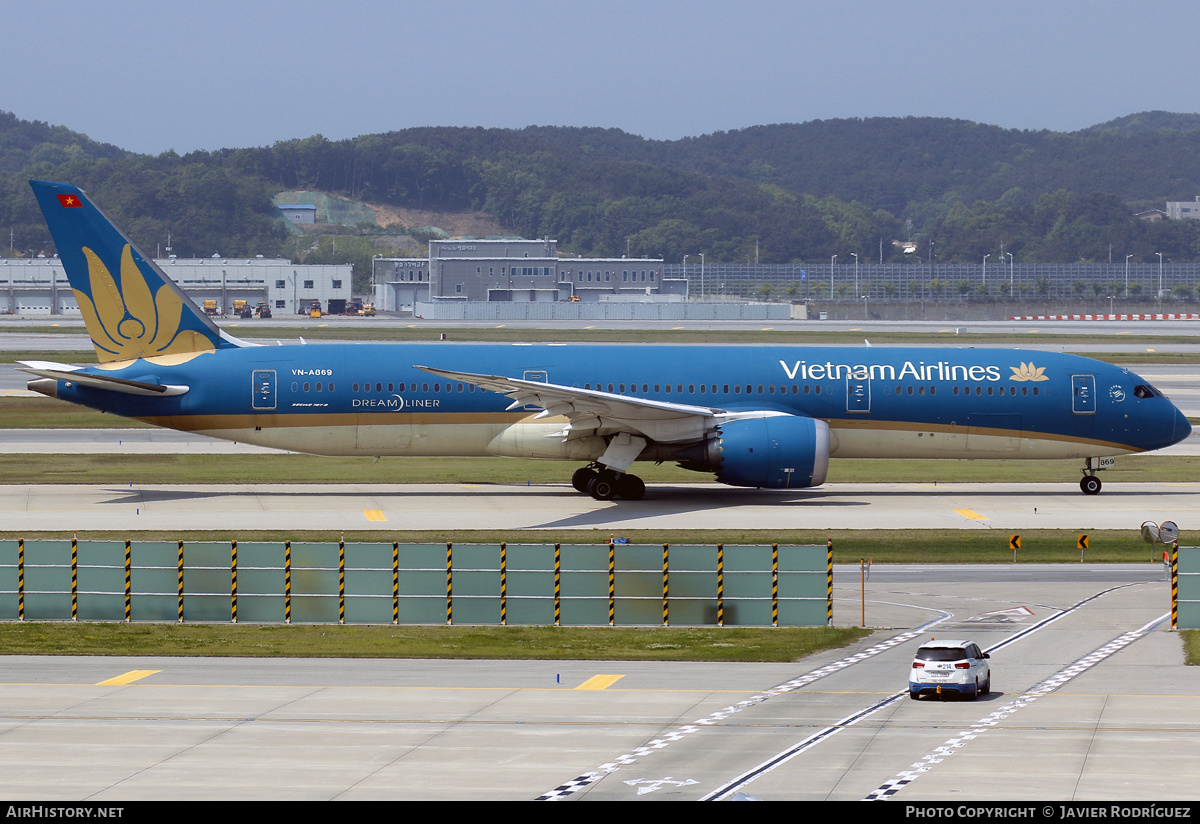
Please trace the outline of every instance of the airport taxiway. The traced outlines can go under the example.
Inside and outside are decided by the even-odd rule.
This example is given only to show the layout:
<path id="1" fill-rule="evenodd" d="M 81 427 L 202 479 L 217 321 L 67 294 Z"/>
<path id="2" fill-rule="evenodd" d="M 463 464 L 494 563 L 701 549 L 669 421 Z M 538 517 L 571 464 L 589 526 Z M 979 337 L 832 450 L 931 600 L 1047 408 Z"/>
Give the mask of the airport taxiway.
<path id="1" fill-rule="evenodd" d="M 0 484 L 0 522 L 8 532 L 114 531 L 123 533 L 211 530 L 327 531 L 494 530 L 594 530 L 603 535 L 628 529 L 696 529 L 722 531 L 753 529 L 992 529 L 1004 532 L 1033 529 L 1138 529 L 1141 522 L 1173 520 L 1186 531 L 1199 522 L 1200 483 L 1111 483 L 1097 496 L 1084 496 L 1073 481 L 1058 484 L 984 483 L 944 484 L 827 484 L 819 488 L 791 491 L 737 489 L 716 484 L 650 485 L 643 500 L 601 502 L 575 492 L 569 485 L 355 484 L 321 485 L 308 484 L 192 485 L 142 484 Z"/>
<path id="2" fill-rule="evenodd" d="M 83 800 L 100 803 L 154 799 L 420 800 L 689 800 L 739 798 L 815 800 L 1127 802 L 1194 799 L 1200 767 L 1200 670 L 1183 666 L 1180 638 L 1165 626 L 1169 584 L 1160 564 L 1017 566 L 877 568 L 866 585 L 866 622 L 880 629 L 862 643 L 783 664 L 537 661 L 315 660 L 134 657 L 0 656 L 0 792 L 6 799 Z M 972 638 L 991 651 L 993 693 L 976 701 L 909 700 L 905 688 L 915 646 L 931 635 Z M 839 567 L 835 574 L 835 624 L 857 623 L 860 613 L 858 570 Z"/>
<path id="3" fill-rule="evenodd" d="M 1200 671 L 1184 666 L 1179 636 L 1166 628 L 1170 586 L 1160 564 L 874 568 L 866 586 L 866 621 L 878 630 L 864 643 L 790 664 L 690 664 L 645 662 L 248 660 L 194 658 L 6 656 L 0 665 L 0 794 L 12 800 L 265 799 L 641 800 L 755 797 L 765 799 L 1113 802 L 1194 799 L 1200 770 Z M 599 503 L 564 486 L 329 486 L 0 485 L 0 524 L 12 531 L 112 530 L 116 532 L 205 530 L 236 523 L 238 530 L 540 529 L 581 529 L 706 528 L 956 528 L 1010 531 L 1035 528 L 1135 529 L 1142 520 L 1176 520 L 1186 532 L 1194 524 L 1200 484 L 1108 484 L 1099 496 L 1084 496 L 1067 476 L 1062 484 L 837 484 L 791 493 L 739 490 L 713 485 L 651 486 L 645 501 Z M 971 637 L 992 651 L 996 690 L 977 702 L 909 701 L 903 690 L 915 645 L 932 634 Z M 0 448 L 32 452 L 249 451 L 256 448 L 153 430 L 43 433 L 11 432 Z M 1200 368 L 1136 366 L 1192 416 L 1200 409 Z M 1120 335 L 1121 324 L 971 324 L 960 329 L 1012 335 L 1037 330 Z M 835 585 L 835 624 L 857 623 L 860 613 L 858 569 L 838 568 Z M 1197 334 L 1200 324 L 1137 324 L 1137 332 Z M 0 391 L 21 391 L 23 375 L 4 385 L 0 367 Z M 56 350 L 79 345 L 52 338 Z"/>

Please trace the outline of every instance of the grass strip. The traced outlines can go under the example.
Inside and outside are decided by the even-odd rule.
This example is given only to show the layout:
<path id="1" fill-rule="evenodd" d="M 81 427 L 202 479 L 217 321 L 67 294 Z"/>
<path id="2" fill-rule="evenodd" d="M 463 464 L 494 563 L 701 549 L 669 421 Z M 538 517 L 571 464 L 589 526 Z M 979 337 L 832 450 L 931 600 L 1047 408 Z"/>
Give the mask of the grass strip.
<path id="1" fill-rule="evenodd" d="M 445 544 L 522 545 L 592 545 L 605 543 L 612 537 L 621 537 L 636 545 L 713 546 L 722 542 L 730 552 L 740 545 L 823 545 L 832 540 L 835 565 L 856 565 L 861 561 L 885 564 L 935 564 L 1162 563 L 1163 544 L 1149 545 L 1142 542 L 1136 523 L 1127 530 L 1030 530 L 1021 532 L 1021 549 L 1014 553 L 1009 544 L 1010 533 L 1002 530 L 765 530 L 743 529 L 713 530 L 516 530 L 500 531 L 460 530 L 416 531 L 360 530 L 346 535 L 348 548 L 355 543 Z M 0 542 L 9 542 L 2 550 L 15 552 L 15 540 L 69 540 L 74 533 L 81 540 L 145 541 L 226 542 L 236 538 L 240 546 L 256 542 L 281 544 L 285 541 L 336 544 L 343 533 L 332 531 L 248 531 L 233 527 L 217 530 L 165 532 L 79 530 L 75 533 L 68 526 L 54 532 L 28 532 L 0 531 Z M 1079 534 L 1089 535 L 1089 548 L 1081 553 L 1076 544 Z"/>
<path id="2" fill-rule="evenodd" d="M 1195 666 L 1200 665 L 1200 630 L 1182 630 L 1180 634 L 1184 642 L 1185 664 L 1189 666 Z"/>
<path id="3" fill-rule="evenodd" d="M 578 463 L 493 457 L 488 458 L 387 457 L 376 462 L 370 457 L 320 457 L 289 453 L 244 455 L 107 453 L 89 454 L 49 453 L 36 455 L 13 453 L 0 455 L 0 475 L 7 483 L 218 484 L 304 483 L 437 484 L 487 485 L 492 484 L 566 484 Z M 1079 466 L 1070 461 L 918 460 L 847 459 L 831 461 L 827 483 L 918 483 L 932 485 L 954 483 L 1055 483 L 1071 489 L 1079 482 Z M 1100 477 L 1107 484 L 1142 482 L 1185 483 L 1197 480 L 1200 456 L 1124 456 Z M 637 464 L 633 470 L 649 484 L 688 484 L 713 482 L 710 474 L 681 469 L 674 464 Z"/>
<path id="4" fill-rule="evenodd" d="M 791 662 L 820 651 L 844 647 L 871 633 L 861 628 L 740 628 L 733 627 L 611 628 L 437 626 L 255 625 L 25 622 L 0 624 L 0 655 L 88 655 L 383 658 L 745 662 Z"/>

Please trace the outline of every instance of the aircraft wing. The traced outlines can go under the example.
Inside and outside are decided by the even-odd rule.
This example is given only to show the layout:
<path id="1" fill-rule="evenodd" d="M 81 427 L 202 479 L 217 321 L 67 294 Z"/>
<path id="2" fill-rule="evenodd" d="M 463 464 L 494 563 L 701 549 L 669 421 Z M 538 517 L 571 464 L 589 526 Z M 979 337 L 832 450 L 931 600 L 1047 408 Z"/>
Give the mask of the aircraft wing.
<path id="1" fill-rule="evenodd" d="M 722 423 L 732 420 L 773 416 L 783 414 L 772 411 L 734 412 L 717 408 L 674 403 L 509 377 L 458 372 L 416 365 L 413 367 L 447 379 L 469 383 L 513 399 L 510 409 L 526 406 L 543 407 L 534 419 L 563 416 L 569 421 L 561 434 L 564 439 L 629 432 L 660 443 L 687 443 L 702 439 Z"/>
<path id="2" fill-rule="evenodd" d="M 190 387 L 183 385 L 173 385 L 125 379 L 85 372 L 83 367 L 50 362 L 33 361 L 20 363 L 20 371 L 54 380 L 68 381 L 81 386 L 127 394 L 147 396 L 169 396 L 186 394 Z"/>

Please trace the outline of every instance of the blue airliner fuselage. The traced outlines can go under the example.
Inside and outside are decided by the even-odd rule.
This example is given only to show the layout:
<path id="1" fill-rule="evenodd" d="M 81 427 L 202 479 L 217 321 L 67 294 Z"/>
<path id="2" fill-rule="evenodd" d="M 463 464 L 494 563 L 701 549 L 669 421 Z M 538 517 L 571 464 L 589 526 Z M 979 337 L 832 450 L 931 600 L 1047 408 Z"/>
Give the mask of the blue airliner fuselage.
<path id="1" fill-rule="evenodd" d="M 1124 368 L 1073 355 L 1007 349 L 625 344 L 621 345 L 373 344 L 248 345 L 221 332 L 73 186 L 33 183 L 102 363 L 91 367 L 29 362 L 33 389 L 78 404 L 172 428 L 294 451 L 330 455 L 495 455 L 585 461 L 572 479 L 576 487 L 599 498 L 641 498 L 645 486 L 628 470 L 636 460 L 674 461 L 739 486 L 810 487 L 824 482 L 828 458 L 1087 458 L 1083 491 L 1100 491 L 1092 459 L 1157 449 L 1176 443 L 1191 432 L 1186 417 L 1150 384 Z"/>

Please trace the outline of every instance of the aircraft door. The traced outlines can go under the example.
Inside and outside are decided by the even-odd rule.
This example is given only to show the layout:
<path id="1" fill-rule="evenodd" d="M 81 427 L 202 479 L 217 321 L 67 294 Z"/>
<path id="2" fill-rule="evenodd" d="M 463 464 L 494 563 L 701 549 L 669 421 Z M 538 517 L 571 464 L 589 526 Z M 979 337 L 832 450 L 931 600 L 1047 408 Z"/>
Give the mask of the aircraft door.
<path id="1" fill-rule="evenodd" d="M 252 370 L 252 409 L 256 410 L 267 411 L 276 409 L 276 370 Z"/>
<path id="2" fill-rule="evenodd" d="M 870 389 L 870 378 L 866 376 L 861 377 L 847 376 L 846 383 L 846 411 L 850 413 L 869 413 L 871 404 Z"/>
<path id="3" fill-rule="evenodd" d="M 1095 391 L 1095 376 L 1088 374 L 1072 375 L 1072 409 L 1075 414 L 1094 414 L 1096 410 Z"/>

